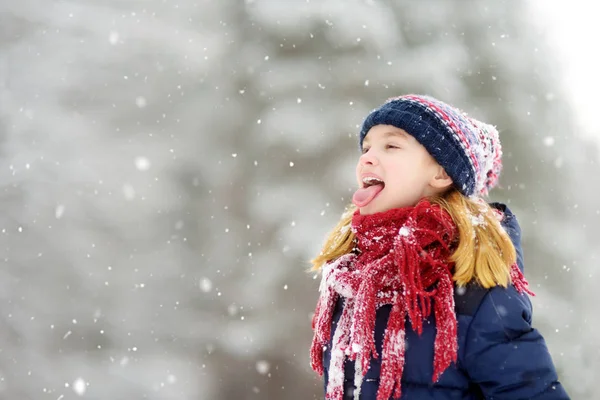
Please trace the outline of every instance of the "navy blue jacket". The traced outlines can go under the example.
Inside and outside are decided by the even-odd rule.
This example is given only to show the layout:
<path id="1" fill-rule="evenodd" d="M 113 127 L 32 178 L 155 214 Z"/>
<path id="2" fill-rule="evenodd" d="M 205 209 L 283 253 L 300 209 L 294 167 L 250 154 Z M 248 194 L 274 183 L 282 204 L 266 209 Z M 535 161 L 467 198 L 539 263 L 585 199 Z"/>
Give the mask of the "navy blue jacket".
<path id="1" fill-rule="evenodd" d="M 466 290 L 454 291 L 458 324 L 458 361 L 447 369 L 436 383 L 432 383 L 433 369 L 433 345 L 436 331 L 433 316 L 424 323 L 422 335 L 417 335 L 407 319 L 406 326 L 406 344 L 405 365 L 402 380 L 402 399 L 435 400 L 526 400 L 570 400 L 559 380 L 544 340 L 540 333 L 532 327 L 532 306 L 526 294 L 519 294 L 514 287 L 485 289 L 476 284 L 470 284 Z M 505 205 L 494 203 L 493 206 L 504 211 L 505 217 L 502 223 L 515 245 L 518 265 L 523 271 L 523 259 L 520 236 L 521 232 L 517 220 Z M 380 359 L 373 359 L 362 385 L 360 400 L 375 400 L 379 384 Z M 382 344 L 391 306 L 383 306 L 376 311 L 375 341 L 378 354 L 382 354 Z M 354 368 L 353 362 L 345 361 L 345 399 L 352 399 Z M 334 312 L 331 338 L 342 312 L 343 299 L 339 299 Z M 327 384 L 330 354 L 327 349 L 324 354 L 325 388 Z"/>

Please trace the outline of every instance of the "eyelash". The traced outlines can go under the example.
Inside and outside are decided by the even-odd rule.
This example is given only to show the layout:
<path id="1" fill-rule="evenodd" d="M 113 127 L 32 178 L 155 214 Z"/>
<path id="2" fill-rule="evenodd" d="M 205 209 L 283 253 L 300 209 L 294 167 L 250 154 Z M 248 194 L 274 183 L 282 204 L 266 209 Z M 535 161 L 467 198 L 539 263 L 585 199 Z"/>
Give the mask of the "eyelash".
<path id="1" fill-rule="evenodd" d="M 401 147 L 396 145 L 390 144 L 388 144 L 384 147 L 387 149 L 400 149 Z M 367 153 L 368 152 L 370 148 L 363 148 L 362 153 L 363 154 Z"/>

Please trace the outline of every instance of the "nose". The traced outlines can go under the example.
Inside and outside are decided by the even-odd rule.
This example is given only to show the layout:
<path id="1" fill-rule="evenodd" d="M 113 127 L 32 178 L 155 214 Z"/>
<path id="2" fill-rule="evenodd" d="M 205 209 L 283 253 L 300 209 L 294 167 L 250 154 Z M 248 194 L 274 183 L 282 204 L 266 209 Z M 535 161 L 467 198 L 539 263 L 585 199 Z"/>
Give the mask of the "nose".
<path id="1" fill-rule="evenodd" d="M 377 157 L 375 156 L 374 152 L 370 149 L 369 148 L 366 152 L 361 155 L 359 159 L 359 163 L 361 166 L 370 165 L 377 165 L 378 163 Z"/>

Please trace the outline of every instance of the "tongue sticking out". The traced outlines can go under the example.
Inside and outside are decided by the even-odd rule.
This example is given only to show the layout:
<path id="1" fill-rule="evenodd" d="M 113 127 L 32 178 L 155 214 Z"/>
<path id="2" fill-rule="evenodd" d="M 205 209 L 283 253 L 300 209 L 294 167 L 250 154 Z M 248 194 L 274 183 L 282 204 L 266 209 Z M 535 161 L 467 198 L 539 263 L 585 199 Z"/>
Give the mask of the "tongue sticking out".
<path id="1" fill-rule="evenodd" d="M 364 207 L 370 203 L 383 189 L 383 184 L 376 184 L 378 185 L 373 185 L 365 188 L 361 188 L 357 190 L 353 196 L 352 200 L 355 205 L 360 208 Z"/>

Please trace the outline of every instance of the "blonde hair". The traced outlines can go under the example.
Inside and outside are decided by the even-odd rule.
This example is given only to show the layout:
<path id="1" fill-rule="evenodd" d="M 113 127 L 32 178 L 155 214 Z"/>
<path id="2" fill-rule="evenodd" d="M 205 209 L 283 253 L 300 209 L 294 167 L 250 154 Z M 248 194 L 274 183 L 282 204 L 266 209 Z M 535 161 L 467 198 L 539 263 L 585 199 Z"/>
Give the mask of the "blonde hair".
<path id="1" fill-rule="evenodd" d="M 453 279 L 458 285 L 463 286 L 474 280 L 478 281 L 483 287 L 490 288 L 499 285 L 505 287 L 509 286 L 511 266 L 516 262 L 516 252 L 513 243 L 496 216 L 496 211 L 484 201 L 467 197 L 453 189 L 448 192 L 439 196 L 428 198 L 432 203 L 438 205 L 448 212 L 456 225 L 458 232 L 458 245 L 448 261 L 455 262 Z M 318 270 L 327 262 L 335 259 L 354 250 L 355 242 L 355 236 L 350 228 L 353 214 L 357 208 L 352 205 L 346 209 L 339 222 L 327 237 L 320 254 L 311 261 L 313 271 Z"/>

